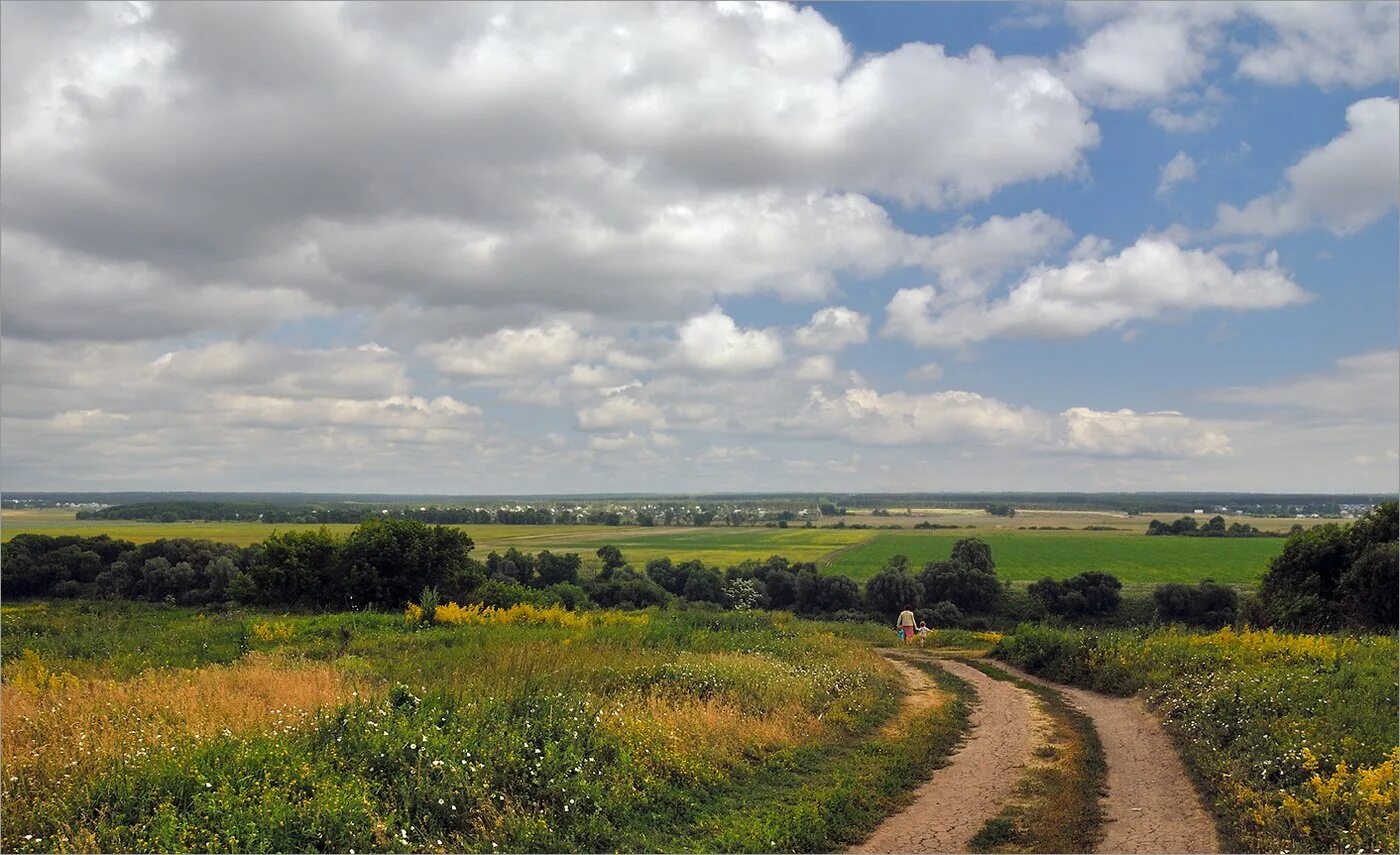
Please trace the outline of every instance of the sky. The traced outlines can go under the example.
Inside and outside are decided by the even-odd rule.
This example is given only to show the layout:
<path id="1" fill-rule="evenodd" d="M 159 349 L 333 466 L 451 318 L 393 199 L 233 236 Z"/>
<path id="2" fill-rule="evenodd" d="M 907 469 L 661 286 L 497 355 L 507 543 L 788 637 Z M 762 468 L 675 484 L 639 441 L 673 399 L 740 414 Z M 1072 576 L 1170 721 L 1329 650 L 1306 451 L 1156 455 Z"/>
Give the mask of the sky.
<path id="1" fill-rule="evenodd" d="M 0 489 L 27 490 L 261 490 L 479 494 L 563 492 L 1078 490 L 1395 491 L 1400 488 L 1400 299 L 1396 209 L 1400 190 L 1400 3 L 779 4 L 2 3 L 0 21 Z"/>

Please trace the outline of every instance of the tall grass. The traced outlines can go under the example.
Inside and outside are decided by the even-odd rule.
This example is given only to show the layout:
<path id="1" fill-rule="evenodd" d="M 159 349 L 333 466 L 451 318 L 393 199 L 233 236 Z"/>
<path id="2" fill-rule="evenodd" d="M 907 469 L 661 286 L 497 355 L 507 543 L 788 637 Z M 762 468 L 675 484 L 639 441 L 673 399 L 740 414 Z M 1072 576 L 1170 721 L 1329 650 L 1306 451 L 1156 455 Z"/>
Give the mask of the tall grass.
<path id="1" fill-rule="evenodd" d="M 1396 851 L 1397 801 L 1397 643 L 1395 637 L 1294 635 L 1265 631 L 1194 633 L 1173 629 L 1148 633 L 1075 631 L 1025 625 L 999 643 L 994 654 L 1025 669 L 1058 680 L 1122 695 L 1142 690 L 1149 704 L 1161 713 L 1221 821 L 1227 842 L 1243 851 Z"/>
<path id="2" fill-rule="evenodd" d="M 199 615 L 191 610 L 129 607 L 106 617 L 79 603 L 4 610 L 6 643 L 4 671 L 3 848 L 7 851 L 586 851 L 715 845 L 715 831 L 700 824 L 713 797 L 744 791 L 745 781 L 777 779 L 795 756 L 838 758 L 826 773 L 845 781 L 859 746 L 872 746 L 871 765 L 889 753 L 873 746 L 898 697 L 896 674 L 862 639 L 869 630 L 797 621 L 785 615 L 682 611 L 590 616 L 589 621 L 539 621 L 539 615 L 477 614 L 461 625 L 406 625 L 400 616 Z M 921 724 L 945 735 L 939 742 L 918 748 L 926 763 L 951 747 L 957 730 L 951 710 L 933 710 Z M 175 668 L 146 648 L 164 637 L 189 667 Z M 228 664 L 197 639 L 244 651 Z M 799 779 L 767 796 L 780 803 L 807 785 Z M 825 826 L 826 838 L 852 833 L 845 820 Z M 22 640 L 29 652 L 13 652 L 12 625 Z"/>

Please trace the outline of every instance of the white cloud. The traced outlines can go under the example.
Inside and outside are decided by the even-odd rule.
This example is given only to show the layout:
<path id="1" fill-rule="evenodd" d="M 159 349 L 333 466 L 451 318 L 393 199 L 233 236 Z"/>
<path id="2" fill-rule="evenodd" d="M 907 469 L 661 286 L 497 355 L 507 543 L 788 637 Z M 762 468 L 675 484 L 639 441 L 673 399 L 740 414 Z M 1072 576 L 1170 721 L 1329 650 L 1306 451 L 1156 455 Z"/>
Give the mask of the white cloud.
<path id="1" fill-rule="evenodd" d="M 1196 162 L 1184 152 L 1180 151 L 1161 168 L 1159 179 L 1155 194 L 1159 197 L 1165 196 L 1176 184 L 1196 180 Z"/>
<path id="2" fill-rule="evenodd" d="M 868 194 L 936 208 L 981 200 L 1010 185 L 1078 174 L 1099 133 L 1082 104 L 1043 62 L 975 49 L 961 57 L 921 43 L 856 58 L 838 30 L 812 8 L 765 4 L 472 5 L 436 17 L 428 30 L 413 11 L 368 4 L 231 10 L 206 3 L 113 14 L 101 7 L 70 7 L 68 24 L 47 28 L 34 16 L 6 11 L 6 116 L 0 147 L 6 231 L 26 233 L 68 258 L 86 254 L 110 264 L 142 263 L 181 287 L 265 288 L 240 309 L 218 295 L 183 292 L 191 315 L 226 328 L 285 289 L 307 303 L 484 311 L 525 307 L 539 314 L 585 311 L 672 322 L 727 295 L 766 293 L 811 299 L 831 293 L 836 275 L 869 276 L 919 261 L 918 242 L 895 226 Z M 292 45 L 295 57 L 268 73 L 267 46 Z M 50 277 L 7 288 L 37 302 Z M 38 308 L 14 316 L 35 319 L 35 337 L 64 334 L 37 323 L 49 314 Z M 228 127 L 257 127 L 260 133 L 230 146 Z M 126 338 L 152 329 L 133 308 Z M 45 33 L 44 52 L 26 49 L 25 35 Z M 285 298 L 269 315 L 284 318 L 293 307 Z"/>
<path id="3" fill-rule="evenodd" d="M 810 431 L 831 433 L 867 445 L 914 445 L 959 444 L 1002 446 L 1093 455 L 1189 457 L 1230 455 L 1230 441 L 1224 431 L 1174 412 L 1138 413 L 1126 409 L 1108 413 L 1077 406 L 1055 416 L 1029 408 L 1018 408 L 971 392 L 951 391 L 926 394 L 881 393 L 865 388 L 855 388 L 833 397 L 816 390 L 796 423 Z"/>
<path id="4" fill-rule="evenodd" d="M 911 380 L 918 382 L 935 382 L 939 380 L 943 377 L 944 372 L 942 368 L 939 364 L 930 362 L 910 370 L 906 373 L 906 377 Z"/>
<path id="5" fill-rule="evenodd" d="M 677 358 L 683 365 L 703 371 L 725 373 L 744 373 L 772 367 L 781 361 L 784 354 L 779 336 L 771 330 L 753 329 L 740 329 L 732 318 L 716 307 L 706 314 L 694 316 L 682 324 L 678 330 Z"/>
<path id="6" fill-rule="evenodd" d="M 575 361 L 600 357 L 610 348 L 610 339 L 586 337 L 566 321 L 556 321 L 543 326 L 522 328 L 504 328 L 482 338 L 460 338 L 445 342 L 429 344 L 421 347 L 423 354 L 431 358 L 439 370 L 447 374 L 471 378 L 491 378 L 518 377 L 565 370 Z"/>
<path id="7" fill-rule="evenodd" d="M 1139 3 L 1135 4 L 1076 4 L 1069 7 L 1071 18 L 1093 27 L 1082 43 L 1059 58 L 1061 67 L 1074 92 L 1090 102 L 1116 108 L 1130 107 L 1142 102 L 1164 99 L 1177 91 L 1197 84 L 1214 62 L 1212 54 L 1223 43 L 1219 27 L 1236 14 L 1230 4 Z"/>
<path id="8" fill-rule="evenodd" d="M 1257 2 L 1250 4 L 1249 13 L 1269 25 L 1274 39 L 1263 44 L 1246 48 L 1239 64 L 1240 74 L 1271 84 L 1290 85 L 1305 80 L 1324 88 L 1339 86 L 1361 87 L 1393 81 L 1400 72 L 1400 5 L 1387 2 Z"/>
<path id="9" fill-rule="evenodd" d="M 628 395 L 619 394 L 605 399 L 596 406 L 579 411 L 578 420 L 580 428 L 589 431 L 607 431 L 634 425 L 640 425 L 651 428 L 663 428 L 667 424 L 662 410 L 650 402 L 640 401 Z"/>
<path id="10" fill-rule="evenodd" d="M 1363 87 L 1394 80 L 1400 68 L 1400 12 L 1394 3 L 1348 2 L 1075 3 L 1067 7 L 1071 21 L 1088 32 L 1082 43 L 1062 55 L 1059 64 L 1065 79 L 1079 96 L 1093 103 L 1118 109 L 1167 100 L 1198 85 L 1229 53 L 1238 56 L 1236 74 L 1270 84 L 1289 85 L 1305 80 L 1322 87 Z M 1160 106 L 1152 112 L 1153 121 L 1171 132 L 1196 132 L 1216 123 L 1219 112 L 1208 107 L 1191 114 L 1178 114 Z M 1240 38 L 1240 28 L 1249 29 L 1251 38 Z"/>
<path id="11" fill-rule="evenodd" d="M 881 445 L 933 444 L 966 441 L 978 444 L 995 444 L 1000 442 L 1029 443 L 1048 439 L 1049 426 L 1042 415 L 1030 409 L 1011 407 L 999 401 L 970 392 L 952 391 L 918 395 L 895 392 L 883 394 L 867 388 L 851 388 L 833 397 L 819 391 L 813 391 L 806 407 L 792 423 L 793 428 L 833 434 L 864 444 Z"/>
<path id="12" fill-rule="evenodd" d="M 1339 359 L 1331 370 L 1292 377 L 1260 385 L 1235 387 L 1208 391 L 1201 396 L 1206 400 L 1242 404 L 1279 410 L 1303 411 L 1331 417 L 1346 418 L 1367 415 L 1393 422 L 1400 418 L 1400 351 L 1384 350 L 1360 354 Z"/>
<path id="13" fill-rule="evenodd" d="M 1080 259 L 1058 268 L 1037 268 L 1015 285 L 1005 297 L 989 302 L 964 302 L 942 309 L 937 292 L 931 286 L 899 290 L 888 304 L 885 332 L 923 346 L 953 347 L 998 336 L 1053 339 L 1081 337 L 1131 321 L 1152 319 L 1170 312 L 1189 312 L 1209 309 L 1260 310 L 1303 302 L 1309 296 L 1271 261 L 1264 267 L 1234 270 L 1216 256 L 1200 250 L 1184 250 L 1166 239 L 1145 237 L 1117 255 L 1100 260 Z"/>
<path id="14" fill-rule="evenodd" d="M 330 309 L 296 288 L 261 287 L 213 278 L 206 281 L 187 281 L 141 261 L 113 261 L 81 253 L 65 252 L 33 236 L 7 229 L 0 233 L 0 281 L 4 282 L 5 335 L 40 340 L 93 341 L 128 341 L 220 331 L 249 334 L 270 329 L 278 323 L 328 314 Z"/>
<path id="15" fill-rule="evenodd" d="M 923 265 L 937 274 L 939 283 L 946 291 L 965 297 L 983 292 L 1008 270 L 1039 260 L 1072 237 L 1072 232 L 1064 222 L 1038 209 L 1012 217 L 993 216 L 976 226 L 965 220 L 954 229 L 926 240 L 922 249 Z"/>
<path id="16" fill-rule="evenodd" d="M 818 310 L 807 325 L 798 329 L 794 335 L 794 340 L 800 347 L 816 350 L 838 351 L 848 346 L 865 342 L 868 338 L 869 318 L 854 310 L 839 305 Z"/>
<path id="17" fill-rule="evenodd" d="M 1228 436 L 1221 430 L 1205 426 L 1177 412 L 1136 413 L 1128 409 L 1105 412 L 1082 407 L 1067 409 L 1062 415 L 1065 432 L 1064 447 L 1075 451 L 1113 456 L 1158 455 L 1177 457 L 1193 457 L 1229 455 L 1232 451 Z"/>
<path id="18" fill-rule="evenodd" d="M 1164 107 L 1156 107 L 1149 113 L 1149 118 L 1154 124 L 1171 133 L 1201 133 L 1215 126 L 1220 121 L 1220 112 L 1212 107 L 1202 107 L 1190 112 L 1177 112 Z"/>
<path id="19" fill-rule="evenodd" d="M 1286 185 L 1273 193 L 1253 200 L 1240 209 L 1225 203 L 1218 207 L 1216 229 L 1221 233 L 1276 235 L 1321 225 L 1340 235 L 1350 233 L 1365 227 L 1395 208 L 1400 191 L 1400 165 L 1395 154 L 1400 148 L 1400 103 L 1394 98 L 1371 98 L 1354 103 L 1346 109 L 1347 130 L 1320 148 L 1314 149 L 1285 172 Z"/>
<path id="20" fill-rule="evenodd" d="M 833 358 L 826 355 L 817 355 L 803 359 L 796 368 L 795 375 L 797 379 L 806 381 L 829 380 L 835 376 L 836 368 Z"/>

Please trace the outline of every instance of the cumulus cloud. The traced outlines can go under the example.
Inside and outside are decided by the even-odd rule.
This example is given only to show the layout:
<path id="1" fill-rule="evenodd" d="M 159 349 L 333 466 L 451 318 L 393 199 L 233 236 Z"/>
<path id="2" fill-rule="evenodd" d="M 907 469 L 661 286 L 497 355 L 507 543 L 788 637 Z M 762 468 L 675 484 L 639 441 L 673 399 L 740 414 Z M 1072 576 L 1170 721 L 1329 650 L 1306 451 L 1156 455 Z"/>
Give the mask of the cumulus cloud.
<path id="1" fill-rule="evenodd" d="M 1346 111 L 1347 130 L 1320 148 L 1311 151 L 1285 172 L 1285 185 L 1273 193 L 1254 199 L 1240 208 L 1224 203 L 1218 207 L 1216 229 L 1221 233 L 1277 235 L 1321 225 L 1340 235 L 1358 231 L 1394 209 L 1400 196 L 1400 165 L 1395 154 L 1400 148 L 1400 100 L 1381 97 L 1354 102 Z"/>
<path id="2" fill-rule="evenodd" d="M 640 425 L 653 428 L 664 428 L 666 423 L 661 409 L 649 402 L 639 401 L 632 397 L 619 394 L 605 399 L 596 406 L 578 412 L 578 423 L 582 429 L 592 431 L 606 431 L 634 425 Z"/>
<path id="3" fill-rule="evenodd" d="M 589 338 L 565 321 L 556 321 L 543 326 L 502 329 L 481 338 L 461 338 L 425 345 L 420 349 L 443 373 L 469 378 L 492 378 L 515 377 L 566 370 L 576 361 L 596 358 L 605 354 L 611 343 L 607 338 Z"/>
<path id="4" fill-rule="evenodd" d="M 1393 3 L 1355 2 L 1304 2 L 1288 3 L 1256 2 L 1249 5 L 1249 13 L 1268 25 L 1272 37 L 1263 43 L 1246 48 L 1239 62 L 1240 74 L 1271 84 L 1288 85 L 1305 80 L 1324 88 L 1339 86 L 1362 87 L 1393 80 L 1400 71 L 1400 7 Z"/>
<path id="5" fill-rule="evenodd" d="M 1069 19 L 1087 33 L 1082 42 L 1060 56 L 1060 71 L 1076 93 L 1092 103 L 1118 108 L 1163 101 L 1199 85 L 1208 73 L 1236 55 L 1235 74 L 1269 84 L 1286 85 L 1306 81 L 1321 87 L 1364 87 L 1394 79 L 1400 68 L 1400 12 L 1394 4 L 1351 0 L 1347 2 L 1091 3 L 1072 3 L 1068 8 Z M 1211 107 L 1183 115 L 1159 106 L 1152 114 L 1153 121 L 1170 131 L 1195 132 L 1215 123 L 1219 114 Z M 1246 29 L 1253 38 L 1239 38 Z"/>
<path id="6" fill-rule="evenodd" d="M 1197 83 L 1213 62 L 1212 54 L 1223 40 L 1218 28 L 1235 14 L 1230 4 L 1144 4 L 1125 4 L 1109 9 L 1093 9 L 1092 4 L 1071 6 L 1071 17 L 1083 23 L 1091 22 L 1096 25 L 1081 44 L 1061 57 L 1061 65 L 1074 92 L 1094 103 L 1112 107 L 1128 107 L 1144 101 L 1157 100 Z"/>
<path id="7" fill-rule="evenodd" d="M 1400 418 L 1400 351 L 1382 350 L 1345 357 L 1339 360 L 1327 371 L 1305 374 L 1258 385 L 1211 390 L 1202 395 L 1204 400 L 1241 404 L 1272 409 L 1302 411 L 1322 416 L 1349 418 L 1366 415 L 1382 418 L 1393 423 Z"/>
<path id="8" fill-rule="evenodd" d="M 967 302 L 945 307 L 933 286 L 899 290 L 888 304 L 885 334 L 904 338 L 920 346 L 955 347 L 997 336 L 1051 339 L 1077 338 L 1133 321 L 1153 319 L 1167 313 L 1220 309 L 1240 311 L 1281 307 L 1305 301 L 1309 296 L 1281 270 L 1272 256 L 1267 266 L 1235 270 L 1217 256 L 1200 250 L 1186 250 L 1163 238 L 1146 237 L 1109 259 L 1078 259 L 1058 268 L 1044 267 L 1034 269 L 1002 298 L 988 302 Z"/>
<path id="9" fill-rule="evenodd" d="M 1202 107 L 1189 112 L 1176 111 L 1163 107 L 1156 107 L 1149 114 L 1149 118 L 1155 125 L 1171 133 L 1201 133 L 1215 126 L 1220 121 L 1220 112 L 1212 107 Z"/>
<path id="10" fill-rule="evenodd" d="M 939 380 L 943 377 L 944 372 L 940 364 L 929 362 L 910 370 L 906 373 L 906 377 L 911 380 L 926 382 L 935 382 Z"/>
<path id="11" fill-rule="evenodd" d="M 148 265 L 178 282 L 292 289 L 336 305 L 521 306 L 675 319 L 724 295 L 768 292 L 812 298 L 828 293 L 838 272 L 864 276 L 918 260 L 910 240 L 865 193 L 935 208 L 983 199 L 1010 185 L 1076 173 L 1099 135 L 1085 108 L 1045 64 L 975 49 L 963 57 L 920 43 L 856 59 L 838 31 L 815 10 L 784 5 L 479 4 L 438 15 L 428 33 L 415 10 L 369 3 L 294 7 L 155 6 L 117 15 L 96 6 L 67 9 L 46 54 L 6 41 L 8 118 L 0 142 L 5 226 L 70 256 Z M 282 44 L 294 55 L 269 75 L 267 46 Z M 258 128 L 230 146 L 228 128 Z M 162 304 L 155 295 L 132 311 Z"/>
<path id="12" fill-rule="evenodd" d="M 1196 180 L 1196 162 L 1188 155 L 1180 151 L 1161 168 L 1159 179 L 1155 194 L 1159 197 L 1167 195 L 1176 184 Z"/>
<path id="13" fill-rule="evenodd" d="M 1011 405 L 970 392 L 952 391 L 924 394 L 880 393 L 868 388 L 853 388 L 833 397 L 815 390 L 800 418 L 808 430 L 827 432 L 873 445 L 925 445 L 955 442 L 1112 456 L 1154 456 L 1187 457 L 1226 455 L 1231 452 L 1228 436 L 1221 430 L 1174 412 L 1139 413 L 1126 409 L 1107 413 L 1077 406 L 1057 415 Z"/>
<path id="14" fill-rule="evenodd" d="M 1141 454 L 1180 457 L 1217 456 L 1232 453 L 1229 438 L 1223 431 L 1202 425 L 1178 412 L 1159 412 L 1137 413 L 1129 409 L 1105 412 L 1075 406 L 1063 412 L 1064 447 L 1076 451 L 1115 456 L 1128 456 Z"/>
<path id="15" fill-rule="evenodd" d="M 835 351 L 843 349 L 848 346 L 865 342 L 868 338 L 869 317 L 846 307 L 835 306 L 821 309 L 814 314 L 809 323 L 795 332 L 794 339 L 798 346 L 809 349 Z"/>
<path id="16" fill-rule="evenodd" d="M 772 367 L 783 359 L 783 349 L 779 336 L 771 330 L 739 328 L 733 319 L 716 307 L 706 314 L 694 316 L 682 324 L 677 331 L 676 359 L 684 366 L 702 371 L 725 373 L 744 373 Z"/>
<path id="17" fill-rule="evenodd" d="M 5 284 L 5 336 L 42 340 L 85 341 L 128 341 L 203 333 L 213 331 L 249 334 L 264 331 L 280 323 L 329 313 L 329 309 L 298 289 L 282 287 L 263 288 L 217 278 L 200 282 L 188 282 L 142 261 L 113 261 L 82 253 L 64 252 L 23 232 L 0 231 L 0 278 Z"/>
<path id="18" fill-rule="evenodd" d="M 800 380 L 812 381 L 819 380 L 827 380 L 833 378 L 836 372 L 835 361 L 828 355 L 818 355 L 803 359 L 797 366 L 795 370 L 795 377 Z"/>

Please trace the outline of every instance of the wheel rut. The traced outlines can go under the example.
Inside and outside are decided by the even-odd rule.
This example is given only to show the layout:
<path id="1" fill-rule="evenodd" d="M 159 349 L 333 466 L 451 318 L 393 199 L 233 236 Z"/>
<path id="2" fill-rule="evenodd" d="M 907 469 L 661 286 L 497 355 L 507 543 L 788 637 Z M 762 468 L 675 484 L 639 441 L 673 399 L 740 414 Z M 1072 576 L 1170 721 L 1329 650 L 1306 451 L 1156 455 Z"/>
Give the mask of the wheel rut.
<path id="1" fill-rule="evenodd" d="M 979 698 L 970 715 L 971 730 L 966 741 L 945 766 L 937 770 L 917 788 L 914 801 L 901 812 L 886 819 L 864 843 L 850 851 L 866 853 L 964 852 L 977 832 L 1001 810 L 1030 760 L 1033 748 L 1044 739 L 1044 717 L 1033 694 L 1008 682 L 995 680 L 959 661 L 934 659 L 939 667 L 970 684 Z M 891 655 L 915 695 L 920 689 L 919 679 L 929 683 L 927 676 Z"/>

